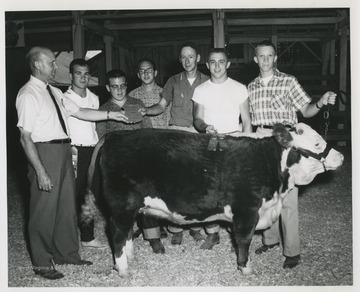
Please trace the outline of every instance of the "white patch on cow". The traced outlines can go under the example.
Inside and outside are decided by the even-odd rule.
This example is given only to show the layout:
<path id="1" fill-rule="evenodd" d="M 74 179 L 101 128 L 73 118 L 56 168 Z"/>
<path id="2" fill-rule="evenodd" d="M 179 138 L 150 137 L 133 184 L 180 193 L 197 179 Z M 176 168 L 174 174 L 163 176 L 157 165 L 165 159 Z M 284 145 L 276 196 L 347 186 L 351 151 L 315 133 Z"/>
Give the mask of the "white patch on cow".
<path id="1" fill-rule="evenodd" d="M 119 258 L 115 258 L 115 269 L 117 270 L 120 277 L 127 277 L 128 275 L 128 265 L 126 251 L 126 246 L 124 246 L 122 250 L 122 254 Z"/>
<path id="2" fill-rule="evenodd" d="M 139 209 L 139 213 L 143 213 L 149 215 L 156 216 L 160 218 L 166 219 L 176 224 L 181 224 L 179 225 L 198 223 L 220 220 L 232 222 L 233 213 L 230 206 L 228 205 L 224 207 L 224 213 L 216 214 L 212 215 L 201 221 L 196 219 L 188 220 L 182 215 L 175 212 L 171 212 L 164 201 L 156 197 L 152 198 L 148 196 L 144 198 L 145 207 Z"/>
<path id="3" fill-rule="evenodd" d="M 258 223 L 256 227 L 256 230 L 260 230 L 265 229 L 271 226 L 277 220 L 280 215 L 282 204 L 283 198 L 280 198 L 283 196 L 279 196 L 278 192 L 276 192 L 271 200 L 267 201 L 263 197 L 262 205 L 258 211 L 259 215 L 259 219 Z"/>
<path id="4" fill-rule="evenodd" d="M 248 259 L 248 260 L 245 267 L 239 267 L 240 270 L 243 275 L 250 275 L 252 272 L 251 261 L 249 256 Z"/>
<path id="5" fill-rule="evenodd" d="M 287 162 L 288 155 L 291 149 L 289 148 L 287 149 L 285 149 L 282 153 L 280 165 L 281 167 L 281 171 L 284 172 L 286 170 L 287 166 L 286 164 Z"/>
<path id="6" fill-rule="evenodd" d="M 126 244 L 125 246 L 127 259 L 129 263 L 130 262 L 133 261 L 134 257 L 134 246 L 132 238 L 131 240 L 126 240 Z"/>

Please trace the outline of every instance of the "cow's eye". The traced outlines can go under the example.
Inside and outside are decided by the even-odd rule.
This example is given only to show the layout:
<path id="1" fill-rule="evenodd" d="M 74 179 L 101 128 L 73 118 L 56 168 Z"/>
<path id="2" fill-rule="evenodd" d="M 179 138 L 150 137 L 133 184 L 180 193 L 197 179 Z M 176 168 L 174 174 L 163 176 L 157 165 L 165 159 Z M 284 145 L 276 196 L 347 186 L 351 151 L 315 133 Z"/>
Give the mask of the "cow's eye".
<path id="1" fill-rule="evenodd" d="M 298 129 L 297 132 L 298 135 L 302 135 L 304 132 L 304 130 L 302 129 Z"/>
<path id="2" fill-rule="evenodd" d="M 319 147 L 319 145 L 321 144 L 317 143 L 316 142 L 315 147 Z"/>

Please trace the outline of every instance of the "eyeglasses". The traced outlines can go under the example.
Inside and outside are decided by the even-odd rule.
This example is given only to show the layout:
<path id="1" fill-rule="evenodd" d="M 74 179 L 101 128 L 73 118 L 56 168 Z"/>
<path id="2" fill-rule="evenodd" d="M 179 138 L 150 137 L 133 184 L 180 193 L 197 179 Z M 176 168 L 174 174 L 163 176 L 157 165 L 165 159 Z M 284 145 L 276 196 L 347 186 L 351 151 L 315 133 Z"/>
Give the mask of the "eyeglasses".
<path id="1" fill-rule="evenodd" d="M 154 69 L 152 68 L 148 68 L 146 69 L 141 69 L 138 71 L 140 75 L 141 74 L 149 74 L 153 73 Z"/>
<path id="2" fill-rule="evenodd" d="M 122 90 L 126 90 L 127 89 L 127 85 L 125 84 L 121 84 L 123 85 L 118 86 L 120 85 L 111 85 L 110 88 L 114 90 L 120 90 L 118 89 Z"/>

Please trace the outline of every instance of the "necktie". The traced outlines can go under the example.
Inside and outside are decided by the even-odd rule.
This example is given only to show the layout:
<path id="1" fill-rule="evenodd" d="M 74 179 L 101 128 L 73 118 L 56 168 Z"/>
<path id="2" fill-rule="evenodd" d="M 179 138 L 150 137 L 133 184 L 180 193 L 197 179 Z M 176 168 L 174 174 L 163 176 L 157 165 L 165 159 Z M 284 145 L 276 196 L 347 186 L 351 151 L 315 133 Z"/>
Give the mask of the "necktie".
<path id="1" fill-rule="evenodd" d="M 54 103 L 58 116 L 59 119 L 64 132 L 65 132 L 66 136 L 67 134 L 65 123 L 62 116 L 58 105 L 53 94 L 52 93 L 49 85 L 46 86 L 48 87 L 46 87 Z"/>

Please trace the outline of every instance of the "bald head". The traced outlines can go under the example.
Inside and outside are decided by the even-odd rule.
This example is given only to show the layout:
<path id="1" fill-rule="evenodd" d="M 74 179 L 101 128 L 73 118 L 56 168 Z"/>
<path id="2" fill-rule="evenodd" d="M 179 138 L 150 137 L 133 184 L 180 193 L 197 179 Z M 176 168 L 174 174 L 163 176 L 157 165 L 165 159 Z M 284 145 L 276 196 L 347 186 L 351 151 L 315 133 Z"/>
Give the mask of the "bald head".
<path id="1" fill-rule="evenodd" d="M 33 76 L 38 78 L 45 82 L 46 82 L 50 79 L 55 77 L 56 71 L 58 68 L 55 57 L 54 53 L 48 48 L 44 47 L 33 47 L 26 56 L 28 62 Z"/>
<path id="2" fill-rule="evenodd" d="M 26 58 L 28 63 L 30 67 L 32 72 L 35 70 L 35 62 L 37 61 L 41 61 L 44 55 L 53 55 L 53 52 L 49 49 L 45 47 L 34 47 L 30 49 L 31 50 L 27 53 Z"/>

